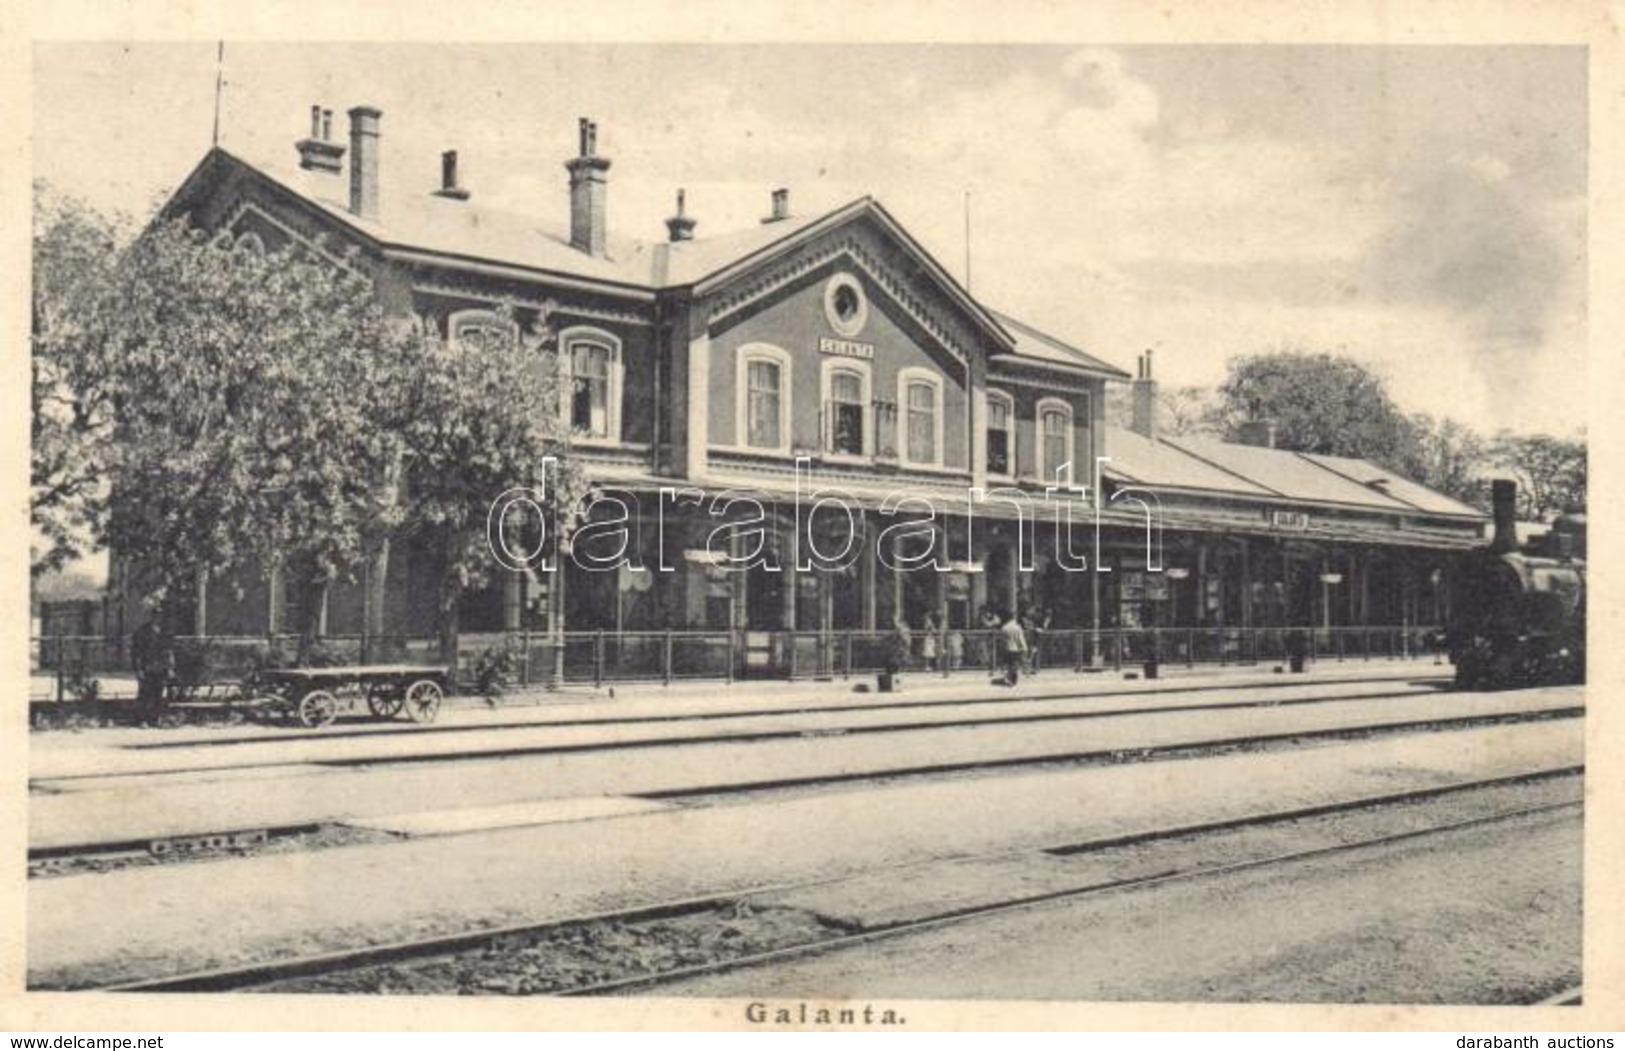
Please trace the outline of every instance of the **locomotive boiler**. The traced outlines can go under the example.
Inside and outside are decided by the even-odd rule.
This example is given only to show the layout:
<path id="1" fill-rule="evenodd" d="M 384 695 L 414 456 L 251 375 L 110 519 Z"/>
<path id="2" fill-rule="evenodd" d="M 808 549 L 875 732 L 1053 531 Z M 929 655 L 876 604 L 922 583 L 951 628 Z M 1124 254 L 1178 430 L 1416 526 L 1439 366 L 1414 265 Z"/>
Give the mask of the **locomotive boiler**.
<path id="1" fill-rule="evenodd" d="M 1558 517 L 1546 534 L 1520 546 L 1515 531 L 1515 483 L 1498 479 L 1492 483 L 1495 531 L 1489 547 L 1462 558 L 1453 572 L 1452 619 L 1448 629 L 1448 645 L 1458 688 L 1477 689 L 1583 682 L 1585 674 L 1585 514 L 1571 513 Z"/>

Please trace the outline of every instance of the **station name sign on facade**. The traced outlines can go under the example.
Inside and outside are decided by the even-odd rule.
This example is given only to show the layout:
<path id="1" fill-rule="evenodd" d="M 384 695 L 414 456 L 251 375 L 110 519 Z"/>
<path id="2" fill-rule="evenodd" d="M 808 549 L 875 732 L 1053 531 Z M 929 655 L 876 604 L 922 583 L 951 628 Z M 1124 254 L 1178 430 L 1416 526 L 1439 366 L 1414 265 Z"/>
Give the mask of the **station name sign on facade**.
<path id="1" fill-rule="evenodd" d="M 1307 512 L 1274 510 L 1270 512 L 1271 525 L 1277 529 L 1306 530 L 1309 526 L 1309 516 Z"/>
<path id="2" fill-rule="evenodd" d="M 819 351 L 823 354 L 859 358 L 867 360 L 873 360 L 875 355 L 875 348 L 873 344 L 829 337 L 824 337 L 819 339 Z"/>

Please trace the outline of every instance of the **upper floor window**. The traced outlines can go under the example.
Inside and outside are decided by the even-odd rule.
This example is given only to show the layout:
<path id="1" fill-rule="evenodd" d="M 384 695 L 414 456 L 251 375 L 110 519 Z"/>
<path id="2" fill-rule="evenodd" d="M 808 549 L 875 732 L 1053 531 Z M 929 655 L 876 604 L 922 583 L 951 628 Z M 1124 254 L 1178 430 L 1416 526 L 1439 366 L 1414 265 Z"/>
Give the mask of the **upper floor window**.
<path id="1" fill-rule="evenodd" d="M 566 372 L 562 382 L 564 404 L 571 437 L 587 441 L 618 441 L 620 437 L 620 394 L 622 371 L 620 342 L 611 334 L 594 328 L 574 327 L 560 333 L 561 362 Z"/>
<path id="2" fill-rule="evenodd" d="M 1046 399 L 1039 402 L 1038 410 L 1041 451 L 1042 480 L 1050 484 L 1069 479 L 1075 474 L 1075 469 L 1071 467 L 1072 455 L 1072 409 L 1066 403 L 1051 399 Z"/>
<path id="3" fill-rule="evenodd" d="M 918 465 L 940 465 L 942 461 L 942 414 L 943 390 L 941 377 L 922 369 L 908 368 L 899 373 L 899 403 L 903 418 L 903 461 Z"/>
<path id="4" fill-rule="evenodd" d="M 605 346 L 584 342 L 576 342 L 571 349 L 572 386 L 571 391 L 571 433 L 585 437 L 606 438 L 609 434 L 609 401 L 611 350 Z"/>
<path id="5" fill-rule="evenodd" d="M 870 376 L 866 362 L 850 362 L 842 360 L 825 360 L 823 367 L 823 409 L 825 450 L 830 453 L 862 457 L 869 450 Z"/>
<path id="6" fill-rule="evenodd" d="M 996 475 L 1011 475 L 1013 471 L 1012 455 L 1013 447 L 1012 433 L 1013 403 L 1009 396 L 992 392 L 987 395 L 988 414 L 986 436 L 986 468 L 988 473 Z"/>
<path id="7" fill-rule="evenodd" d="M 741 444 L 752 449 L 785 452 L 789 450 L 790 360 L 788 354 L 778 348 L 760 344 L 742 347 L 739 353 L 739 415 L 738 426 Z"/>
<path id="8" fill-rule="evenodd" d="M 448 335 L 452 343 L 465 346 L 476 344 L 500 349 L 513 341 L 516 334 L 516 327 L 513 321 L 499 313 L 485 310 L 466 310 L 453 313 L 448 320 Z"/>

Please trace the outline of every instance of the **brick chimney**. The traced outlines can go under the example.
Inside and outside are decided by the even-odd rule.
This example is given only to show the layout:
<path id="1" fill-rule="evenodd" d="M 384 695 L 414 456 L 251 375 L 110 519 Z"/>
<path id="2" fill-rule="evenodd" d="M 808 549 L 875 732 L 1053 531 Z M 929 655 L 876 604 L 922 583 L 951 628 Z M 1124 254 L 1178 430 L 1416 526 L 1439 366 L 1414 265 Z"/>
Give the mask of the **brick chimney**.
<path id="1" fill-rule="evenodd" d="M 1276 442 L 1276 425 L 1273 421 L 1263 420 L 1250 420 L 1241 424 L 1238 429 L 1237 440 L 1240 444 L 1274 449 Z"/>
<path id="2" fill-rule="evenodd" d="M 350 126 L 351 175 L 350 184 L 350 211 L 360 217 L 376 220 L 379 210 L 379 164 L 381 111 L 371 106 L 358 106 L 349 110 Z"/>
<path id="3" fill-rule="evenodd" d="M 607 174 L 611 161 L 596 154 L 596 124 L 584 117 L 579 119 L 579 154 L 564 165 L 570 174 L 571 216 L 571 246 L 594 256 L 604 256 L 607 244 L 607 219 L 606 214 Z"/>
<path id="4" fill-rule="evenodd" d="M 779 188 L 772 191 L 771 196 L 771 213 L 760 221 L 764 224 L 781 221 L 790 217 L 789 204 L 789 188 Z"/>
<path id="5" fill-rule="evenodd" d="M 456 150 L 447 150 L 441 154 L 442 168 L 441 187 L 432 193 L 437 196 L 460 201 L 470 199 L 470 191 L 458 185 L 458 155 Z"/>
<path id="6" fill-rule="evenodd" d="M 1493 530 L 1491 550 L 1497 554 L 1516 551 L 1518 547 L 1516 532 L 1516 500 L 1517 486 L 1515 481 L 1508 479 L 1493 479 L 1491 484 L 1492 496 Z"/>
<path id="7" fill-rule="evenodd" d="M 1148 349 L 1138 360 L 1138 374 L 1132 385 L 1132 405 L 1131 428 L 1135 433 L 1152 440 L 1158 439 L 1158 412 L 1156 383 L 1152 375 L 1153 352 Z"/>
<path id="8" fill-rule="evenodd" d="M 685 192 L 680 187 L 677 191 L 676 200 L 676 214 L 665 221 L 668 228 L 670 243 L 693 240 L 693 231 L 697 221 L 685 214 Z"/>
<path id="9" fill-rule="evenodd" d="M 317 105 L 311 105 L 311 130 L 308 138 L 300 140 L 295 144 L 300 156 L 300 168 L 307 170 L 336 174 L 341 171 L 345 146 L 331 141 L 331 125 L 332 111 Z"/>

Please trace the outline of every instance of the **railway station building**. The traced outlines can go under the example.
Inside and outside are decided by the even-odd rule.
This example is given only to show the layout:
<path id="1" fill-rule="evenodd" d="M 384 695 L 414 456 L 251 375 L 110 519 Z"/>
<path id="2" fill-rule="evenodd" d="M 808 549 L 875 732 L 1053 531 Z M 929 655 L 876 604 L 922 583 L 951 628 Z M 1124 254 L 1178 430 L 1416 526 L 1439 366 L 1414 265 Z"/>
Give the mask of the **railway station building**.
<path id="1" fill-rule="evenodd" d="M 1324 628 L 1442 624 L 1448 610 L 1445 567 L 1454 554 L 1482 545 L 1485 518 L 1474 510 L 1368 462 L 1273 449 L 1267 425 L 1242 444 L 1160 433 L 1150 353 L 1128 370 L 976 299 L 874 198 L 801 215 L 783 188 L 764 195 L 764 218 L 752 228 L 706 236 L 678 190 L 664 236 L 637 238 L 611 231 L 612 167 L 586 120 L 558 178 L 569 204 L 554 217 L 493 211 L 459 181 L 455 156 L 404 158 L 388 152 L 379 111 L 352 108 L 347 143 L 332 137 L 330 113 L 313 108 L 311 134 L 288 148 L 287 164 L 211 149 L 168 203 L 166 214 L 270 246 L 293 240 L 355 248 L 390 309 L 427 318 L 450 340 L 498 323 L 504 302 L 527 318 L 550 305 L 574 459 L 629 527 L 628 564 L 603 572 L 562 556 L 552 572 L 498 570 L 487 588 L 466 594 L 459 621 L 464 633 L 601 632 L 617 638 L 674 630 L 737 633 L 760 668 L 809 657 L 786 639 L 927 625 L 960 632 L 982 627 L 988 611 L 1034 610 L 1055 630 Z M 321 628 L 325 635 L 418 636 L 435 633 L 436 554 L 404 540 L 381 578 L 331 589 Z M 191 617 L 197 634 L 252 635 L 303 630 L 290 583 L 246 578 L 203 585 Z M 746 569 L 720 558 L 710 539 L 719 522 L 753 515 L 758 559 Z M 1111 427 L 1103 412 L 1107 383 L 1132 386 L 1133 426 Z M 419 192 L 382 192 L 383 161 L 424 170 Z M 717 512 L 718 494 L 748 495 Z"/>

